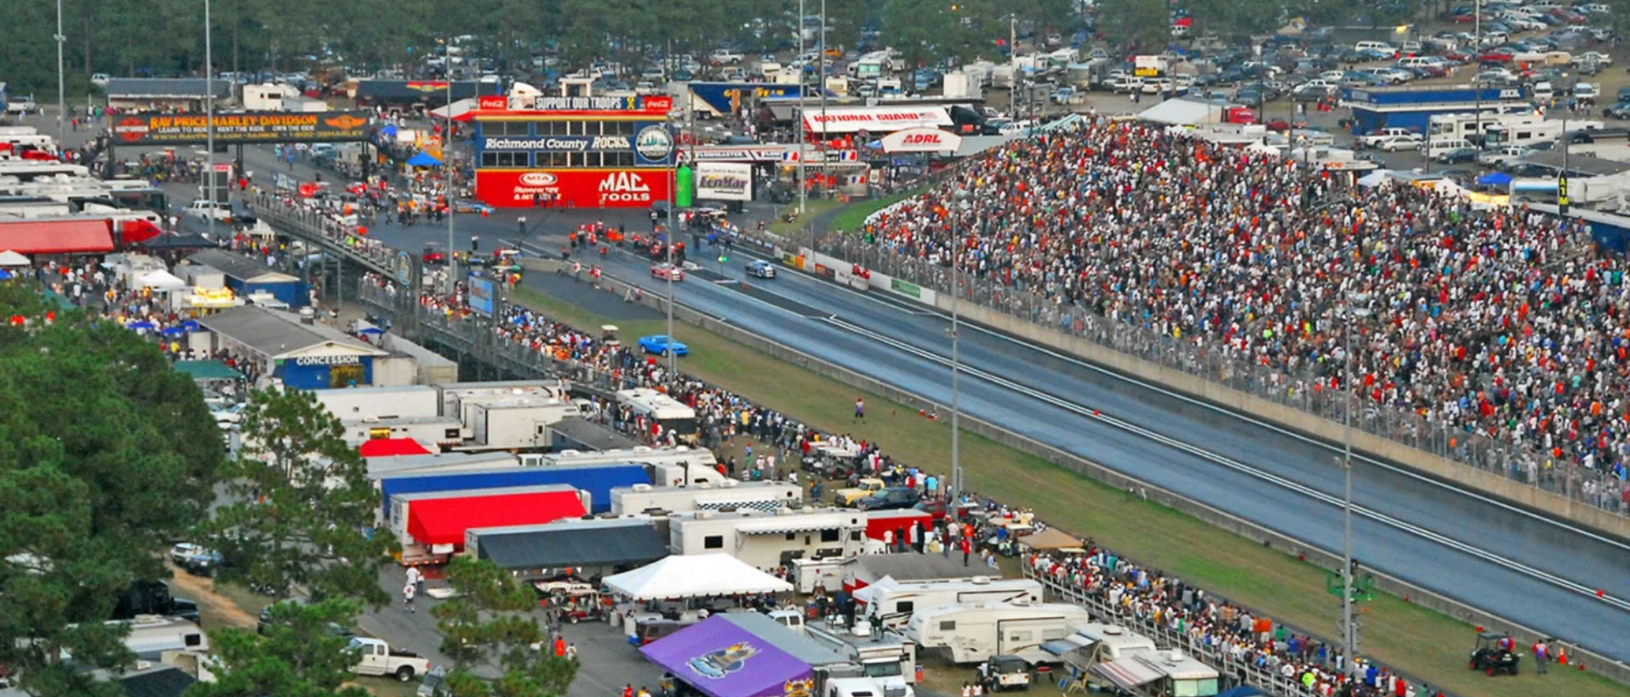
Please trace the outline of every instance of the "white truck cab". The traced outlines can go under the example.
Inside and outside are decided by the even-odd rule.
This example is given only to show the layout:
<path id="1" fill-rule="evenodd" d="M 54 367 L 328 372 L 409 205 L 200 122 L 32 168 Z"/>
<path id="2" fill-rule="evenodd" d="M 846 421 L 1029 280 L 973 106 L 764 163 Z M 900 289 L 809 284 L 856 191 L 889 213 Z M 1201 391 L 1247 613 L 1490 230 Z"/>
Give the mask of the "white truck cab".
<path id="1" fill-rule="evenodd" d="M 428 659 L 413 653 L 392 649 L 384 640 L 362 637 L 355 637 L 349 642 L 348 649 L 356 651 L 359 657 L 357 663 L 352 666 L 352 672 L 363 675 L 378 676 L 392 676 L 403 682 L 411 680 L 416 676 L 427 674 L 430 668 Z"/>

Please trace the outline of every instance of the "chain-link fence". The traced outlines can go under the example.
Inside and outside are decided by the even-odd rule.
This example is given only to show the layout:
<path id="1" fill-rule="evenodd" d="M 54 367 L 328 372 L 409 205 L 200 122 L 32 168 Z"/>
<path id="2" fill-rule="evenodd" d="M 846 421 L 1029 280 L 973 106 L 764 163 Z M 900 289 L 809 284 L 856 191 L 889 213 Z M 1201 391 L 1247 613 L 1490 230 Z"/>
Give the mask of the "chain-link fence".
<path id="1" fill-rule="evenodd" d="M 1320 383 L 1313 371 L 1292 372 L 1239 360 L 1212 348 L 1124 322 L 1028 289 L 1021 280 L 1008 284 L 991 279 L 960 275 L 958 292 L 961 300 L 1023 318 L 1069 335 L 1342 424 L 1346 415 L 1341 391 L 1313 387 Z M 1440 420 L 1430 420 L 1418 414 L 1358 400 L 1352 411 L 1352 428 L 1407 445 L 1416 449 L 1560 495 L 1621 516 L 1630 515 L 1620 494 L 1623 483 L 1605 473 L 1567 462 L 1557 462 L 1528 447 L 1459 428 Z M 883 245 L 868 243 L 855 235 L 832 234 L 816 237 L 816 251 L 943 293 L 949 293 L 949 269 L 924 259 L 902 255 Z"/>

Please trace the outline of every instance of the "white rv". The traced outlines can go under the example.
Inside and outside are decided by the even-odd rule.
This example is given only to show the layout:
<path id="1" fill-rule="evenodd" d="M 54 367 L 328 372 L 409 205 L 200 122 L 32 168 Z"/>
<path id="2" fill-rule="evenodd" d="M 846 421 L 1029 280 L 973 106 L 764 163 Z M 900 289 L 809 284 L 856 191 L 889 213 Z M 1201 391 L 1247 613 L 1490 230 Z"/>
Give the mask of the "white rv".
<path id="1" fill-rule="evenodd" d="M 965 580 L 942 580 L 911 582 L 900 582 L 886 576 L 878 582 L 857 590 L 854 594 L 856 600 L 866 603 L 866 616 L 881 615 L 884 626 L 897 628 L 906 626 L 914 613 L 925 609 L 949 605 L 1001 602 L 1025 602 L 1035 604 L 1043 601 L 1043 586 L 1039 582 L 1029 579 L 1006 579 L 981 577 Z"/>
<path id="2" fill-rule="evenodd" d="M 425 385 L 408 385 L 402 386 L 343 388 L 313 390 L 312 395 L 340 422 L 357 422 L 366 419 L 385 419 L 409 417 L 435 418 L 441 416 L 437 400 L 436 388 Z"/>
<path id="3" fill-rule="evenodd" d="M 1052 660 L 1053 656 L 1040 648 L 1043 643 L 1064 638 L 1073 632 L 1072 627 L 1087 622 L 1090 618 L 1085 608 L 1076 604 L 1021 603 L 985 603 L 970 605 L 954 604 L 918 610 L 907 625 L 906 636 L 925 649 L 941 649 L 947 652 L 951 661 L 960 664 L 978 662 L 999 654 L 1016 655 L 1032 663 Z"/>
<path id="4" fill-rule="evenodd" d="M 207 634 L 195 623 L 179 617 L 165 617 L 153 615 L 140 615 L 127 622 L 131 631 L 125 639 L 125 644 L 141 660 L 161 660 L 166 653 L 177 652 L 205 654 L 210 650 Z"/>
<path id="5" fill-rule="evenodd" d="M 821 557 L 846 557 L 861 553 L 864 543 L 865 518 L 858 512 L 833 509 L 794 511 L 784 509 L 778 512 L 742 511 L 733 512 L 697 511 L 669 516 L 670 550 L 676 554 L 727 553 L 759 569 L 775 569 L 795 559 Z"/>
<path id="6" fill-rule="evenodd" d="M 783 508 L 797 508 L 803 505 L 803 490 L 799 485 L 777 482 L 744 482 L 727 478 L 718 487 L 704 480 L 692 486 L 668 486 L 658 487 L 642 484 L 612 489 L 610 495 L 611 512 L 616 515 L 661 511 L 671 513 L 705 510 L 727 511 L 744 510 L 774 511 Z"/>
<path id="7" fill-rule="evenodd" d="M 626 407 L 636 416 L 642 416 L 661 425 L 665 434 L 671 430 L 680 442 L 695 446 L 698 435 L 697 417 L 694 410 L 664 393 L 648 388 L 635 389 L 618 391 L 615 396 L 619 404 Z"/>

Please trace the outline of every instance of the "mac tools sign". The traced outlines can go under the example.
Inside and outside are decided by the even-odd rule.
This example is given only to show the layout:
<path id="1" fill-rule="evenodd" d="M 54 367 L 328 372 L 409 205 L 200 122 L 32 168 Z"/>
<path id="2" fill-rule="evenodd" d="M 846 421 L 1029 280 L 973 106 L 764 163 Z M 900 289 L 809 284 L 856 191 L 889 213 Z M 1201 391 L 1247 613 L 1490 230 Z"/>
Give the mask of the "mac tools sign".
<path id="1" fill-rule="evenodd" d="M 881 139 L 882 148 L 887 153 L 936 152 L 955 152 L 960 148 L 962 139 L 958 135 L 933 128 L 913 128 L 888 134 Z"/>
<path id="2" fill-rule="evenodd" d="M 717 163 L 702 162 L 696 165 L 695 173 L 696 197 L 701 200 L 744 201 L 752 201 L 752 166 L 747 164 Z"/>

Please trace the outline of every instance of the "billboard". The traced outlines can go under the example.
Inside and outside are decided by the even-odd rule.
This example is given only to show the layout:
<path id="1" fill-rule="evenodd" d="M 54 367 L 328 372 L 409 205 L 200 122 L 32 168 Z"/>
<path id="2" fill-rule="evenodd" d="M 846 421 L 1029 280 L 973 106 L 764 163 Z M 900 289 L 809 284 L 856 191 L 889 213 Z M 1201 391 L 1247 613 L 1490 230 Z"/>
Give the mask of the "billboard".
<path id="1" fill-rule="evenodd" d="M 802 116 L 805 126 L 811 132 L 824 134 L 864 132 L 873 133 L 883 133 L 915 128 L 934 128 L 950 126 L 954 124 L 945 107 L 936 106 L 842 107 L 834 107 L 823 110 L 810 106 L 805 106 Z"/>
<path id="2" fill-rule="evenodd" d="M 747 164 L 704 162 L 697 164 L 695 172 L 696 198 L 702 200 L 737 201 L 752 201 L 752 166 Z"/>
<path id="3" fill-rule="evenodd" d="M 494 310 L 494 283 L 492 279 L 472 276 L 469 280 L 469 306 L 475 312 L 487 317 L 492 317 Z"/>
<path id="4" fill-rule="evenodd" d="M 634 133 L 625 135 L 487 135 L 484 125 L 475 141 L 478 152 L 496 151 L 503 152 L 535 151 L 540 152 L 631 152 L 635 157 L 635 166 L 666 165 L 674 150 L 674 139 L 666 123 L 658 121 L 633 121 Z"/>
<path id="5" fill-rule="evenodd" d="M 802 88 L 796 84 L 753 83 L 743 82 L 689 82 L 687 87 L 691 95 L 691 103 L 693 107 L 702 107 L 716 114 L 737 114 L 747 102 L 765 99 L 796 97 L 801 96 Z"/>
<path id="6" fill-rule="evenodd" d="M 961 136 L 934 128 L 915 128 L 890 133 L 881 139 L 882 148 L 887 153 L 922 152 L 956 152 L 961 146 Z"/>
<path id="7" fill-rule="evenodd" d="M 670 170 L 663 168 L 586 169 L 477 169 L 476 174 L 477 197 L 486 204 L 501 208 L 532 207 L 535 201 L 547 201 L 552 206 L 586 208 L 648 208 L 655 202 L 670 200 Z"/>
<path id="8" fill-rule="evenodd" d="M 367 111 L 305 112 L 264 112 L 218 113 L 214 115 L 214 141 L 224 144 L 367 141 L 371 128 L 371 118 Z M 152 113 L 115 116 L 111 129 L 113 142 L 117 144 L 142 145 L 165 145 L 207 143 L 210 119 L 203 113 Z"/>

